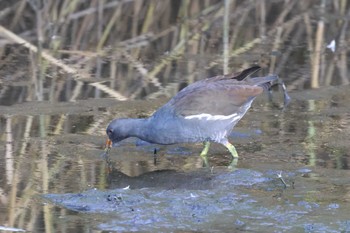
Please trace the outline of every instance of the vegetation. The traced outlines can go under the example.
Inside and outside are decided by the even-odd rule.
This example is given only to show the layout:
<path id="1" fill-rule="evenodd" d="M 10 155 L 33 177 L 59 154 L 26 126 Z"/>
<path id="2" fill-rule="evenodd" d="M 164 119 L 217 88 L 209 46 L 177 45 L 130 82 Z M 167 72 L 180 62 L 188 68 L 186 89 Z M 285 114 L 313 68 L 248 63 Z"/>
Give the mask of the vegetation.
<path id="1" fill-rule="evenodd" d="M 99 97 L 102 92 L 121 100 L 145 97 L 152 98 L 164 94 L 171 96 L 184 84 L 215 74 L 232 72 L 252 63 L 268 63 L 269 71 L 280 74 L 289 85 L 290 89 L 310 86 L 316 88 L 323 85 L 338 84 L 348 84 L 347 58 L 349 37 L 348 20 L 350 16 L 350 7 L 346 0 L 324 1 L 242 1 L 186 0 L 182 1 L 164 0 L 130 0 L 90 1 L 64 0 L 60 1 L 48 0 L 1 1 L 1 21 L 0 34 L 3 38 L 1 53 L 4 62 L 12 54 L 22 55 L 23 47 L 27 48 L 31 55 L 29 60 L 32 65 L 27 67 L 36 83 L 39 101 L 46 78 L 56 79 L 67 78 L 67 74 L 71 74 L 74 79 L 87 82 L 98 90 L 94 93 Z M 5 70 L 11 73 L 10 81 L 14 81 L 15 77 L 23 77 L 23 70 Z M 334 53 L 325 46 L 333 40 L 337 43 Z"/>

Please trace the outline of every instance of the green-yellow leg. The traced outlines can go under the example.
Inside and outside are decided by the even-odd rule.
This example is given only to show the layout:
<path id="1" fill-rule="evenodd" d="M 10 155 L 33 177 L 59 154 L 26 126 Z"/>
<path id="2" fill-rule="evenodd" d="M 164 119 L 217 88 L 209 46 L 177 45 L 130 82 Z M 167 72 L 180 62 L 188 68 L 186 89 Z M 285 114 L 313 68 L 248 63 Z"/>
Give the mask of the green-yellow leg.
<path id="1" fill-rule="evenodd" d="M 208 150 L 209 152 L 210 143 L 211 142 L 207 141 L 205 142 L 204 143 L 204 147 L 201 153 L 200 154 L 200 155 L 204 162 L 204 164 L 207 168 L 209 165 L 207 156 Z"/>
<path id="2" fill-rule="evenodd" d="M 233 157 L 231 162 L 229 166 L 227 167 L 230 169 L 232 169 L 236 167 L 237 166 L 237 162 L 239 157 L 235 147 L 229 142 L 228 141 L 224 143 L 223 143 L 226 148 L 228 149 L 232 156 Z"/>

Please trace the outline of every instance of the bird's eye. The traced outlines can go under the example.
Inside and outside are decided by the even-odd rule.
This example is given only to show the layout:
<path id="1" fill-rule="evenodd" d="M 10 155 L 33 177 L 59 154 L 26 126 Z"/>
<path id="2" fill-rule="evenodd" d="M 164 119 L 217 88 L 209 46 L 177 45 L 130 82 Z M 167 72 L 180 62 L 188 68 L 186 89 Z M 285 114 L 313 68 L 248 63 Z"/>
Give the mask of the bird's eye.
<path id="1" fill-rule="evenodd" d="M 112 128 L 111 130 L 110 128 L 107 132 L 107 134 L 112 134 L 113 132 Z"/>

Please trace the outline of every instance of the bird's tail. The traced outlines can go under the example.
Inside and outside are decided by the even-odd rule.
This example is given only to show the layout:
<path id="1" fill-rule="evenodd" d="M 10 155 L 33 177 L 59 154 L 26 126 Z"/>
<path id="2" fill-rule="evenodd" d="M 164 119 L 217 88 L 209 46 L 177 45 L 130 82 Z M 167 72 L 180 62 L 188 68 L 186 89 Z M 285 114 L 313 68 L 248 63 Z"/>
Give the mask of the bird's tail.
<path id="1" fill-rule="evenodd" d="M 269 90 L 271 87 L 272 86 L 278 82 L 279 78 L 277 75 L 267 75 L 269 76 L 262 77 L 258 77 L 250 78 L 249 81 L 250 82 L 254 85 L 256 86 L 260 86 L 264 88 L 265 90 Z"/>
<path id="2" fill-rule="evenodd" d="M 291 99 L 287 92 L 286 87 L 284 83 L 281 79 L 279 79 L 278 75 L 270 75 L 263 77 L 259 77 L 251 78 L 249 81 L 253 83 L 253 85 L 259 86 L 263 88 L 265 91 L 269 91 L 270 92 L 271 87 L 275 85 L 280 85 L 282 89 L 284 97 L 284 106 L 286 107 L 289 103 Z"/>

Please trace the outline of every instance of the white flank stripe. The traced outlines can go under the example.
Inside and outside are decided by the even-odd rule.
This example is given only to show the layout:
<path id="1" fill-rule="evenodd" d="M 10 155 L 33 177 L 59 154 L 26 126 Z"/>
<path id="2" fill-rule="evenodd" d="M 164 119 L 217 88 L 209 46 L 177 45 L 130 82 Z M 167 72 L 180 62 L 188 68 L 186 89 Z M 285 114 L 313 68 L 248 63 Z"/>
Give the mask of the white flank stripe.
<path id="1" fill-rule="evenodd" d="M 240 118 L 239 117 L 237 113 L 235 113 L 231 115 L 213 115 L 205 113 L 202 113 L 202 114 L 186 116 L 185 119 L 193 119 L 214 121 L 217 120 L 227 120 L 233 118 L 232 121 L 238 119 L 236 118 Z"/>

